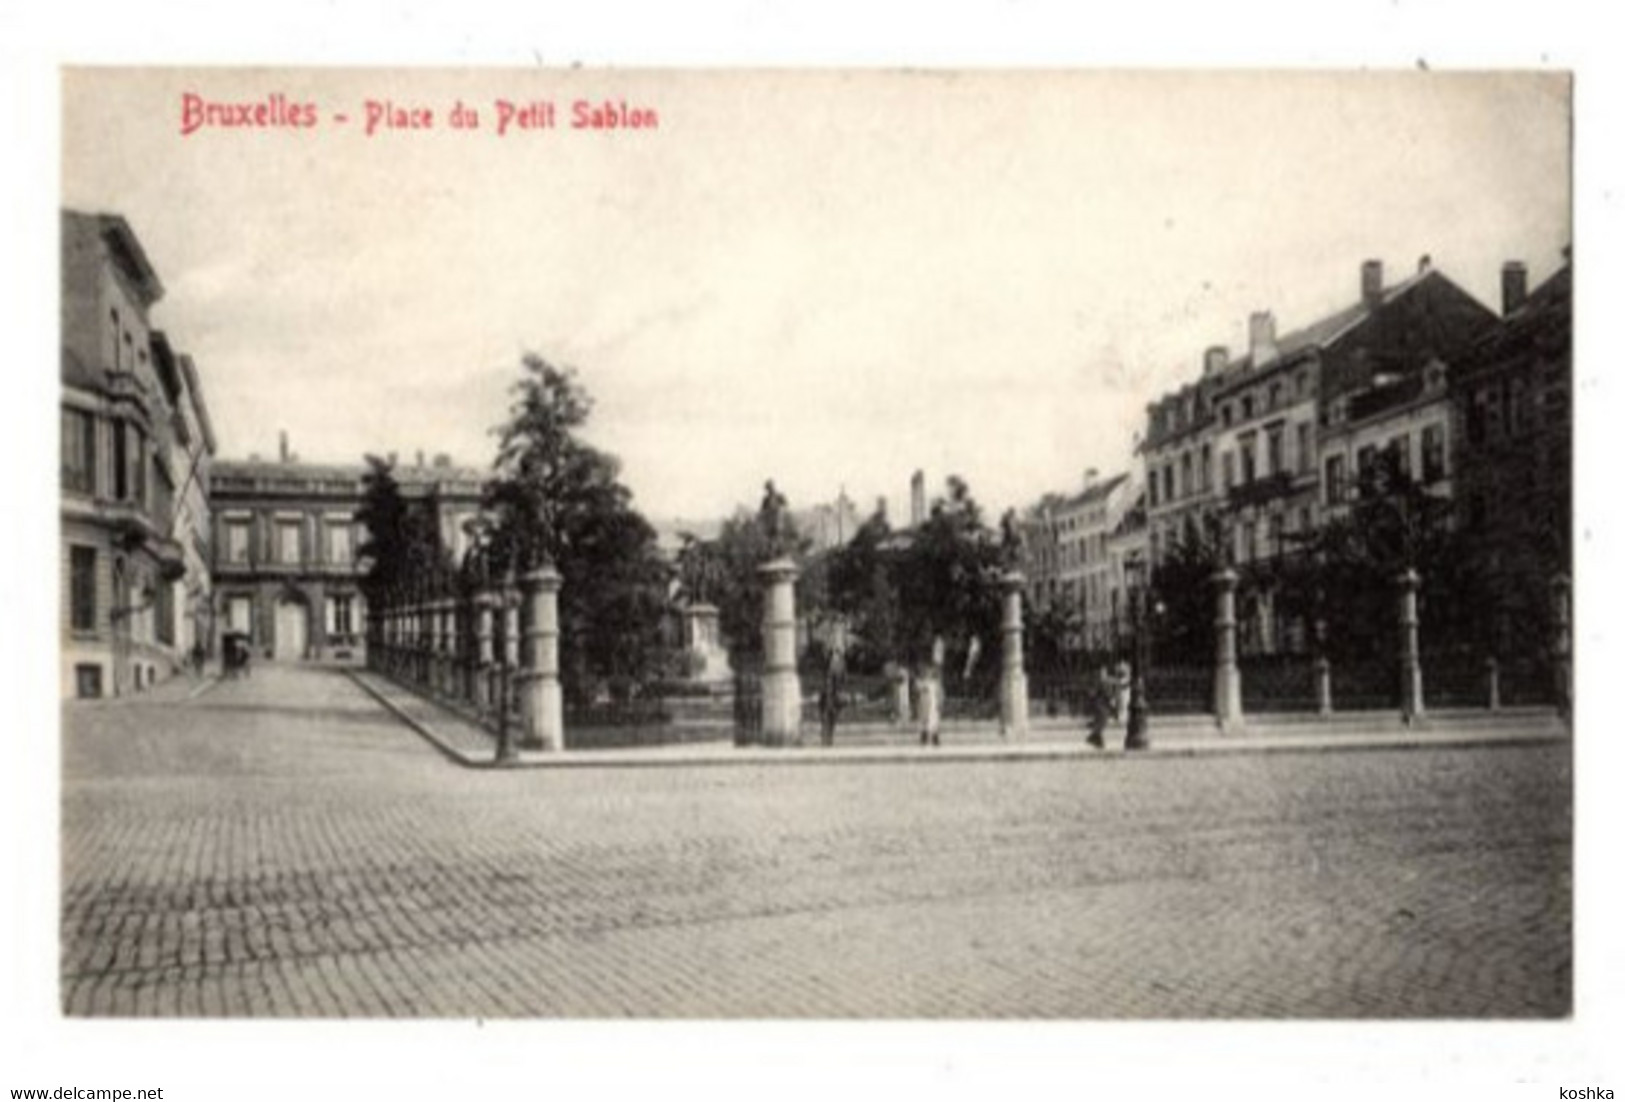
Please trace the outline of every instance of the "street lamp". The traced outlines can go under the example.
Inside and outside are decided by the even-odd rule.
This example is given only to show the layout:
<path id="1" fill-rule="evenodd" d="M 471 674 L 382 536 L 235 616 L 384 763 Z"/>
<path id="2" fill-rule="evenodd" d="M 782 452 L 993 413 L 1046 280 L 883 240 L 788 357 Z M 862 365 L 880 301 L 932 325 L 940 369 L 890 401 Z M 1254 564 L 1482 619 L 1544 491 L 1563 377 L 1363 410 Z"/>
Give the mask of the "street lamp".
<path id="1" fill-rule="evenodd" d="M 1124 565 L 1131 607 L 1132 629 L 1130 682 L 1124 750 L 1148 749 L 1148 710 L 1146 698 L 1145 677 L 1149 651 L 1148 626 L 1146 622 L 1146 597 L 1148 569 L 1143 558 L 1137 554 L 1129 557 Z"/>

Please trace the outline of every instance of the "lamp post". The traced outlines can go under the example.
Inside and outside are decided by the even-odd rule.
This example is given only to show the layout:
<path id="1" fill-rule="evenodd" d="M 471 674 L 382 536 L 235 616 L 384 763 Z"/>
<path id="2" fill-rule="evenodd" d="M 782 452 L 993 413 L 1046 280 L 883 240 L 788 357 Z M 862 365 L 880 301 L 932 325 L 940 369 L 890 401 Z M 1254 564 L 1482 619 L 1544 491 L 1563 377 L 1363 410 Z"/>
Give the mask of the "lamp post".
<path id="1" fill-rule="evenodd" d="M 1148 569 L 1143 558 L 1136 554 L 1128 558 L 1124 564 L 1131 606 L 1132 627 L 1130 681 L 1124 750 L 1148 749 L 1149 745 L 1145 678 L 1148 655 L 1148 636 L 1146 620 L 1146 594 Z"/>

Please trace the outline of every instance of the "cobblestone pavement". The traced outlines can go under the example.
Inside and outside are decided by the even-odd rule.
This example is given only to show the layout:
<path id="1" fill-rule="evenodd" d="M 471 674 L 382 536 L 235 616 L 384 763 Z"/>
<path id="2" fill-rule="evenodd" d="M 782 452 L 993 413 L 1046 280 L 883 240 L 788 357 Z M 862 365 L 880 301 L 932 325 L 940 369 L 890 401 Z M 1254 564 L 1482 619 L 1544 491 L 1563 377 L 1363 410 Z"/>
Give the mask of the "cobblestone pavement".
<path id="1" fill-rule="evenodd" d="M 65 709 L 61 1000 L 68 1015 L 891 1017 L 1555 1016 L 1571 1003 L 1570 744 L 1189 758 L 688 769 L 476 771 L 454 767 L 339 672 L 265 667 L 195 698 Z"/>

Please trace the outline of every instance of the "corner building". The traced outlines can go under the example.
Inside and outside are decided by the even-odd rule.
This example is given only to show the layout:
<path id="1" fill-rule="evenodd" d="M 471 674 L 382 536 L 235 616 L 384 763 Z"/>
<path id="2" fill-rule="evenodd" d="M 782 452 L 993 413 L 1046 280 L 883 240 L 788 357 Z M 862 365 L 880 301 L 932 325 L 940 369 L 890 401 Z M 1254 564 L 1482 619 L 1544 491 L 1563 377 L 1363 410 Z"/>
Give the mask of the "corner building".
<path id="1" fill-rule="evenodd" d="M 64 697 L 92 698 L 140 692 L 174 674 L 200 639 L 207 646 L 211 608 L 208 506 L 204 491 L 216 443 L 195 365 L 152 328 L 150 310 L 164 296 L 163 284 L 128 222 L 116 213 L 61 212 L 61 648 L 61 692 Z"/>

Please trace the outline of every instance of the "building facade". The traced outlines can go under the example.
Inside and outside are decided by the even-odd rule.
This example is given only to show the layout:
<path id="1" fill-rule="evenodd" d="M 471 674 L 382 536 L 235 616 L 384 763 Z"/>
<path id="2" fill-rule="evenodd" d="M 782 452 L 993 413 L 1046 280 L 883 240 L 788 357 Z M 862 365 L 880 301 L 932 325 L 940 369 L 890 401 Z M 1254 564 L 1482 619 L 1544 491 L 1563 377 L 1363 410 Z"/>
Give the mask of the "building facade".
<path id="1" fill-rule="evenodd" d="M 1279 337 L 1273 315 L 1262 311 L 1249 317 L 1247 353 L 1233 362 L 1222 346 L 1206 351 L 1201 379 L 1148 406 L 1148 424 L 1140 450 L 1145 465 L 1147 552 L 1153 565 L 1163 562 L 1173 547 L 1200 534 L 1210 540 L 1216 558 L 1236 567 L 1242 578 L 1237 610 L 1239 645 L 1244 653 L 1299 651 L 1308 646 L 1308 629 L 1276 608 L 1274 579 L 1358 484 L 1359 463 L 1371 464 L 1379 449 L 1404 447 L 1409 470 L 1428 475 L 1438 492 L 1447 493 L 1451 421 L 1444 398 L 1451 365 L 1496 324 L 1496 316 L 1423 259 L 1414 273 L 1395 284 L 1385 283 L 1382 262 L 1368 259 L 1359 268 L 1359 296 L 1355 303 Z"/>
<path id="2" fill-rule="evenodd" d="M 355 518 L 363 499 L 365 466 L 303 463 L 288 452 L 285 436 L 278 460 L 217 461 L 209 485 L 214 517 L 215 616 L 219 631 L 245 632 L 255 653 L 272 661 L 361 660 L 365 652 L 366 610 L 360 583 L 363 571 L 357 552 L 367 537 Z M 425 465 L 420 454 L 417 464 L 392 469 L 403 496 L 433 509 L 442 543 L 460 562 L 468 547 L 467 522 L 478 514 L 484 474 L 454 466 L 444 455 Z"/>
<path id="3" fill-rule="evenodd" d="M 64 697 L 92 698 L 141 691 L 175 673 L 198 640 L 200 608 L 207 614 L 209 516 L 203 484 L 215 443 L 196 367 L 151 328 L 150 310 L 164 295 L 163 285 L 130 225 L 117 214 L 62 212 L 61 377 L 61 684 Z"/>
<path id="4" fill-rule="evenodd" d="M 1071 496 L 1050 494 L 1028 509 L 1022 523 L 1023 571 L 1026 576 L 1027 598 L 1037 611 L 1062 611 L 1074 619 L 1078 629 L 1077 648 L 1104 649 L 1113 645 L 1116 626 L 1112 593 L 1122 587 L 1121 560 L 1110 553 L 1109 542 L 1135 498 L 1137 487 L 1129 474 L 1123 473 L 1101 480 L 1093 469 L 1086 474 L 1082 491 Z"/>
<path id="5" fill-rule="evenodd" d="M 1533 292 L 1526 292 L 1527 272 L 1522 262 L 1507 263 L 1502 272 L 1503 320 L 1466 352 L 1450 376 L 1455 489 L 1459 517 L 1481 554 L 1497 605 L 1493 612 L 1497 651 L 1512 654 L 1516 638 L 1548 627 L 1552 582 L 1572 569 L 1572 275 L 1566 252 L 1563 264 Z"/>

